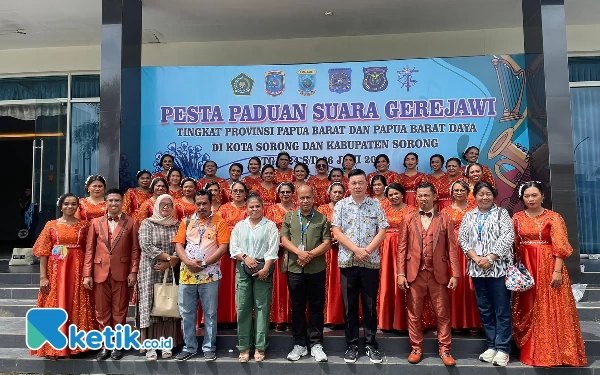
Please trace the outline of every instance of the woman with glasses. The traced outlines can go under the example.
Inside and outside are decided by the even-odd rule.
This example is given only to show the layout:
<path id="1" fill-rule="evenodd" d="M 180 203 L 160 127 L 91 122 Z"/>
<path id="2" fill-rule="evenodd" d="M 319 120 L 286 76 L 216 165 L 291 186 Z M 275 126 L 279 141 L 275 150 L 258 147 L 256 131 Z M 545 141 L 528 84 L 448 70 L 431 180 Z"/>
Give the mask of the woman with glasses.
<path id="1" fill-rule="evenodd" d="M 249 174 L 245 176 L 242 180 L 246 185 L 250 191 L 254 191 L 256 185 L 260 184 L 261 180 L 261 174 L 260 176 L 261 166 L 261 161 L 259 157 L 255 156 L 249 159 L 248 164 L 248 170 Z"/>
<path id="2" fill-rule="evenodd" d="M 418 171 L 418 162 L 419 158 L 417 153 L 410 152 L 405 155 L 403 163 L 405 168 L 405 172 L 398 175 L 396 182 L 399 182 L 406 190 L 405 203 L 411 206 L 418 206 L 416 198 L 416 188 L 425 178 L 425 174 Z"/>
<path id="3" fill-rule="evenodd" d="M 324 204 L 328 202 L 327 190 L 330 183 L 328 173 L 329 166 L 326 158 L 322 157 L 317 160 L 315 165 L 317 173 L 316 175 L 310 177 L 307 183 L 313 187 L 314 195 L 314 202 L 317 207 Z"/>
<path id="4" fill-rule="evenodd" d="M 142 204 L 134 217 L 140 225 L 147 218 L 152 216 L 155 203 L 158 197 L 164 194 L 168 194 L 168 185 L 167 181 L 163 178 L 158 177 L 152 180 L 151 185 L 150 183 L 149 192 L 153 195 Z"/>
<path id="5" fill-rule="evenodd" d="M 176 211 L 178 220 L 181 221 L 185 218 L 193 215 L 196 211 L 195 201 L 196 187 L 196 183 L 194 179 L 190 178 L 185 178 L 181 183 L 183 195 L 182 198 L 176 201 Z"/>
<path id="6" fill-rule="evenodd" d="M 156 178 L 162 178 L 168 181 L 167 175 L 169 171 L 173 166 L 174 164 L 174 160 L 173 156 L 167 153 L 166 153 L 161 156 L 158 164 L 162 169 L 162 171 L 159 171 L 155 173 L 151 176 L 152 181 Z"/>
<path id="7" fill-rule="evenodd" d="M 151 181 L 151 174 L 148 170 L 143 170 L 138 172 L 136 176 L 138 184 L 138 188 L 129 188 L 124 195 L 123 202 L 123 213 L 129 216 L 134 216 L 137 211 L 142 203 L 151 197 L 153 195 L 148 191 Z"/>
<path id="8" fill-rule="evenodd" d="M 277 155 L 276 162 L 276 168 L 277 168 L 274 172 L 274 183 L 277 185 L 283 182 L 294 182 L 295 178 L 293 171 L 289 166 L 291 163 L 291 158 L 288 152 L 281 152 Z"/>
<path id="9" fill-rule="evenodd" d="M 106 204 L 104 194 L 105 193 L 106 183 L 104 177 L 100 175 L 91 175 L 86 179 L 85 186 L 85 191 L 90 195 L 87 197 L 79 199 L 79 207 L 74 216 L 81 219 L 81 220 L 90 221 L 95 218 L 105 215 L 106 211 Z"/>
<path id="10" fill-rule="evenodd" d="M 179 168 L 174 167 L 170 169 L 167 175 L 167 180 L 169 183 L 169 194 L 176 200 L 182 198 L 183 194 L 181 186 L 181 182 L 183 175 Z"/>
<path id="11" fill-rule="evenodd" d="M 371 181 L 375 175 L 381 175 L 385 177 L 386 181 L 391 182 L 396 181 L 398 177 L 398 173 L 393 171 L 389 170 L 390 160 L 388 156 L 384 154 L 380 154 L 375 158 L 375 162 L 373 164 L 377 171 L 370 173 L 367 177 L 367 181 Z"/>

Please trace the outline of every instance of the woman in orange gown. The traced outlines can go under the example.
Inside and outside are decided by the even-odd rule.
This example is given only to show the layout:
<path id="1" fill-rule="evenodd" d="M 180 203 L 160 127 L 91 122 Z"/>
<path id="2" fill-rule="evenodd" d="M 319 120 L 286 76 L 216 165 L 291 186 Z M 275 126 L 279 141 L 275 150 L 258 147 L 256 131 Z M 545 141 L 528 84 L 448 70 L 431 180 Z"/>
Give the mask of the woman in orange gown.
<path id="1" fill-rule="evenodd" d="M 183 219 L 196 213 L 195 199 L 196 187 L 196 183 L 194 179 L 190 178 L 187 178 L 182 181 L 182 189 L 183 195 L 181 199 L 177 200 L 175 205 L 178 221 L 183 221 Z"/>
<path id="2" fill-rule="evenodd" d="M 204 177 L 197 180 L 197 190 L 206 189 L 206 185 L 210 182 L 216 182 L 219 184 L 221 193 L 226 190 L 230 188 L 229 185 L 224 178 L 218 177 L 216 175 L 217 169 L 218 167 L 215 161 L 209 160 L 203 164 L 202 170 Z M 221 196 L 221 203 L 226 203 L 225 196 Z"/>
<path id="3" fill-rule="evenodd" d="M 342 170 L 344 178 L 347 182 L 349 173 L 353 170 L 355 166 L 357 161 L 355 156 L 350 153 L 346 153 L 348 154 L 345 154 L 342 160 Z"/>
<path id="4" fill-rule="evenodd" d="M 248 170 L 250 173 L 241 180 L 247 185 L 249 191 L 254 191 L 256 185 L 260 184 L 261 180 L 260 172 L 261 168 L 261 159 L 255 156 L 249 159 L 248 166 Z"/>
<path id="5" fill-rule="evenodd" d="M 298 162 L 294 168 L 294 179 L 293 183 L 297 191 L 299 187 L 307 184 L 306 180 L 310 174 L 308 165 L 302 162 Z M 293 194 L 293 199 L 296 204 L 296 196 L 297 195 Z"/>
<path id="6" fill-rule="evenodd" d="M 211 212 L 215 213 L 219 210 L 222 205 L 222 199 L 223 193 L 221 187 L 221 185 L 217 182 L 208 182 L 204 187 L 204 189 L 209 191 L 212 195 Z"/>
<path id="7" fill-rule="evenodd" d="M 168 194 L 168 185 L 166 179 L 160 177 L 152 180 L 151 185 L 150 183 L 149 191 L 152 195 L 150 198 L 143 202 L 139 209 L 134 217 L 138 222 L 141 226 L 142 221 L 149 217 L 153 216 L 153 210 L 156 200 L 159 196 L 164 194 Z"/>
<path id="8" fill-rule="evenodd" d="M 328 178 L 331 184 L 335 182 L 339 182 L 343 184 L 345 189 L 345 193 L 344 197 L 346 197 L 350 196 L 350 192 L 348 188 L 348 180 L 344 175 L 344 171 L 340 168 L 332 168 L 329 173 L 329 177 Z"/>
<path id="9" fill-rule="evenodd" d="M 325 324 L 336 326 L 344 325 L 344 309 L 341 291 L 340 276 L 340 271 L 338 265 L 338 242 L 332 237 L 332 245 L 330 250 L 326 254 L 326 261 L 327 265 L 326 274 L 326 287 Z M 330 203 L 319 206 L 317 210 L 328 218 L 329 222 L 331 222 L 335 204 L 339 201 L 344 198 L 346 189 L 342 182 L 336 181 L 331 184 L 328 190 L 329 199 Z M 343 178 L 343 174 L 339 178 Z"/>
<path id="10" fill-rule="evenodd" d="M 398 179 L 395 181 L 400 183 L 406 190 L 406 194 L 404 198 L 406 204 L 417 207 L 416 194 L 416 188 L 418 184 L 422 182 L 425 177 L 424 173 L 418 171 L 418 155 L 413 152 L 408 152 L 405 157 L 403 163 L 406 170 L 404 173 L 399 174 Z"/>
<path id="11" fill-rule="evenodd" d="M 396 281 L 396 264 L 399 232 L 399 228 L 404 216 L 414 213 L 417 209 L 413 206 L 410 206 L 404 203 L 404 196 L 406 192 L 403 186 L 397 183 L 391 183 L 385 189 L 385 194 L 389 203 L 384 209 L 387 220 L 390 226 L 386 232 L 386 236 L 381 248 L 380 286 L 378 302 L 378 319 L 379 327 L 383 330 L 406 330 L 406 308 L 404 292 L 398 288 Z"/>
<path id="12" fill-rule="evenodd" d="M 393 171 L 389 170 L 390 162 L 389 157 L 384 154 L 379 154 L 375 159 L 374 166 L 376 169 L 376 171 L 371 173 L 367 176 L 367 182 L 371 183 L 370 182 L 373 178 L 373 177 L 377 175 L 381 175 L 385 177 L 386 181 L 389 183 L 396 181 L 398 177 L 398 173 Z"/>
<path id="13" fill-rule="evenodd" d="M 174 167 L 170 169 L 167 175 L 167 180 L 169 184 L 168 194 L 172 196 L 174 200 L 179 199 L 183 197 L 183 192 L 181 186 L 181 182 L 183 175 L 179 168 Z"/>
<path id="14" fill-rule="evenodd" d="M 89 195 L 88 197 L 79 199 L 79 208 L 74 217 L 76 217 L 86 221 L 89 221 L 95 218 L 103 216 L 106 212 L 106 203 L 104 199 L 104 194 L 106 186 L 105 179 L 100 175 L 90 175 L 86 181 L 85 190 Z"/>
<path id="15" fill-rule="evenodd" d="M 370 194 L 372 198 L 377 199 L 380 203 L 384 210 L 391 205 L 385 194 L 385 189 L 388 184 L 386 178 L 382 175 L 374 175 L 370 180 Z"/>
<path id="16" fill-rule="evenodd" d="M 470 189 L 469 194 L 467 199 L 470 204 L 475 202 L 475 198 L 473 194 L 475 183 L 482 181 L 483 175 L 483 167 L 478 163 L 474 163 L 469 165 L 468 165 L 465 172 L 467 177 Z"/>
<path id="17" fill-rule="evenodd" d="M 263 200 L 264 211 L 265 215 L 269 207 L 276 203 L 277 199 L 277 187 L 274 182 L 274 178 L 275 170 L 273 166 L 269 164 L 265 164 L 261 171 L 261 183 L 256 186 L 254 192 L 258 194 Z"/>
<path id="18" fill-rule="evenodd" d="M 453 200 L 451 206 L 444 208 L 441 212 L 449 215 L 452 219 L 454 227 L 454 232 L 457 239 L 457 247 L 459 263 L 461 271 L 461 276 L 458 280 L 458 284 L 455 290 L 449 294 L 451 313 L 451 325 L 452 329 L 471 329 L 471 334 L 476 334 L 481 325 L 472 278 L 468 277 L 464 277 L 467 264 L 467 260 L 462 249 L 458 243 L 458 237 L 459 229 L 465 214 L 478 206 L 475 202 L 469 203 L 467 199 L 470 189 L 468 184 L 464 181 L 459 179 L 451 187 Z"/>
<path id="19" fill-rule="evenodd" d="M 270 319 L 271 323 L 275 323 L 275 329 L 282 332 L 291 322 L 291 303 L 289 293 L 286 273 L 281 273 L 280 270 L 283 253 L 283 249 L 280 245 L 279 258 L 276 262 L 275 271 L 273 275 L 272 304 Z M 281 231 L 282 222 L 286 213 L 297 208 L 292 198 L 295 194 L 295 189 L 293 184 L 289 182 L 283 182 L 277 187 L 280 203 L 272 205 L 267 211 L 265 217 L 275 223 L 279 231 Z"/>
<path id="20" fill-rule="evenodd" d="M 478 147 L 474 146 L 469 146 L 462 154 L 463 159 L 467 164 L 461 168 L 464 175 L 468 177 L 468 175 L 466 172 L 467 167 L 472 164 L 478 163 L 478 159 L 480 151 Z M 480 164 L 482 169 L 482 180 L 487 182 L 491 184 L 495 188 L 497 189 L 495 179 L 490 168 L 486 166 Z"/>
<path id="21" fill-rule="evenodd" d="M 60 197 L 58 205 L 63 215 L 57 220 L 48 221 L 37 239 L 33 248 L 34 255 L 40 258 L 40 287 L 36 307 L 41 308 L 62 308 L 68 313 L 68 319 L 61 329 L 64 335 L 68 337 L 68 328 L 70 324 L 75 324 L 78 330 L 88 331 L 97 329 L 92 294 L 83 287 L 82 271 L 85 255 L 85 241 L 87 236 L 88 222 L 79 220 L 74 216 L 78 208 L 78 199 L 73 193 L 68 193 Z M 30 355 L 47 356 L 53 359 L 64 357 L 79 353 L 81 349 L 70 350 L 68 346 L 62 350 L 56 350 L 46 343 L 37 350 L 32 350 Z"/>
<path id="22" fill-rule="evenodd" d="M 285 152 L 280 152 L 277 156 L 276 160 L 276 164 L 275 164 L 277 168 L 274 173 L 274 184 L 278 185 L 283 182 L 292 182 L 295 180 L 294 177 L 293 170 L 289 167 L 291 160 L 289 153 Z"/>
<path id="23" fill-rule="evenodd" d="M 513 322 L 513 337 L 520 350 L 520 361 L 528 365 L 548 367 L 559 366 L 586 366 L 587 362 L 578 316 L 567 269 L 563 261 L 574 251 L 568 241 L 566 226 L 563 219 L 558 213 L 545 209 L 541 206 L 544 197 L 541 183 L 532 181 L 521 186 L 519 194 L 526 210 L 514 215 L 515 242 L 518 256 L 535 280 L 535 286 L 526 292 L 514 292 L 512 312 Z"/>
<path id="24" fill-rule="evenodd" d="M 447 172 L 444 177 L 439 178 L 437 184 L 434 184 L 438 197 L 438 211 L 441 212 L 444 208 L 452 206 L 451 187 L 456 181 L 461 180 L 466 180 L 464 176 L 461 171 L 460 165 L 460 160 L 457 158 L 451 158 L 446 161 L 446 168 Z"/>
<path id="25" fill-rule="evenodd" d="M 430 165 L 432 173 L 425 176 L 422 181 L 427 182 L 433 184 L 438 196 L 434 204 L 437 211 L 440 212 L 442 208 L 439 208 L 440 193 L 444 178 L 446 175 L 443 170 L 444 157 L 439 154 L 435 154 L 430 157 Z"/>
<path id="26" fill-rule="evenodd" d="M 148 170 L 143 170 L 138 172 L 136 176 L 138 183 L 138 187 L 128 189 L 124 195 L 123 202 L 123 213 L 129 216 L 134 216 L 137 211 L 142 203 L 151 197 L 153 195 L 148 191 L 151 181 L 151 174 Z"/>
<path id="27" fill-rule="evenodd" d="M 167 153 L 166 153 L 161 156 L 159 163 L 160 167 L 164 169 L 163 170 L 155 173 L 151 176 L 152 180 L 156 178 L 163 178 L 168 181 L 167 175 L 169 171 L 173 166 L 174 162 L 174 160 L 173 156 Z"/>
<path id="28" fill-rule="evenodd" d="M 231 258 L 226 254 L 221 259 L 220 267 L 222 276 L 219 287 L 219 301 L 217 319 L 217 323 L 227 323 L 232 324 L 237 322 L 235 299 L 235 260 Z M 231 187 L 231 191 L 232 201 L 221 206 L 217 212 L 226 222 L 231 231 L 238 222 L 246 218 L 247 214 L 246 205 L 246 200 L 248 192 L 246 185 L 241 182 L 236 182 Z"/>
<path id="29" fill-rule="evenodd" d="M 229 188 L 224 191 L 223 193 L 225 196 L 227 202 L 230 202 L 232 199 L 231 194 L 231 186 L 236 182 L 240 181 L 241 175 L 243 172 L 243 165 L 237 162 L 234 162 L 229 167 L 229 174 L 230 178 L 226 181 Z"/>
<path id="30" fill-rule="evenodd" d="M 307 183 L 313 187 L 314 195 L 314 203 L 317 207 L 327 203 L 328 201 L 328 196 L 327 191 L 330 184 L 328 173 L 329 166 L 326 158 L 322 157 L 316 160 L 315 166 L 317 173 L 316 175 L 312 176 L 308 179 Z"/>

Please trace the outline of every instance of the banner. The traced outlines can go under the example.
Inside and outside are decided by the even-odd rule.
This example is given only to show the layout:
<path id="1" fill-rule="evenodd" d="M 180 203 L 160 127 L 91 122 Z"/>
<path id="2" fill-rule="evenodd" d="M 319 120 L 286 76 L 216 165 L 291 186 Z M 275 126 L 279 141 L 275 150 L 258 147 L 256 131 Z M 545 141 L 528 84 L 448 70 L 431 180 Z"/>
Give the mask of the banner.
<path id="1" fill-rule="evenodd" d="M 403 161 L 405 154 L 412 151 L 419 155 L 419 170 L 430 174 L 429 157 L 437 152 L 447 158 L 460 156 L 467 146 L 480 147 L 480 162 L 489 166 L 496 176 L 503 197 L 508 197 L 527 166 L 528 146 L 534 144 L 527 132 L 525 87 L 524 56 L 516 55 L 336 63 L 256 66 L 148 67 L 142 69 L 142 134 L 141 151 L 142 167 L 154 171 L 161 170 L 157 163 L 164 152 L 174 155 L 176 164 L 186 176 L 201 177 L 202 164 L 210 159 L 217 163 L 219 176 L 228 178 L 228 166 L 234 162 L 241 162 L 245 170 L 249 157 L 259 156 L 263 163 L 275 164 L 276 154 L 286 150 L 292 157 L 292 167 L 297 162 L 306 162 L 314 174 L 314 164 L 318 157 L 327 157 L 331 166 L 341 166 L 343 154 L 352 153 L 357 157 L 357 167 L 372 173 L 376 154 L 387 154 L 391 161 L 390 170 L 404 172 Z"/>

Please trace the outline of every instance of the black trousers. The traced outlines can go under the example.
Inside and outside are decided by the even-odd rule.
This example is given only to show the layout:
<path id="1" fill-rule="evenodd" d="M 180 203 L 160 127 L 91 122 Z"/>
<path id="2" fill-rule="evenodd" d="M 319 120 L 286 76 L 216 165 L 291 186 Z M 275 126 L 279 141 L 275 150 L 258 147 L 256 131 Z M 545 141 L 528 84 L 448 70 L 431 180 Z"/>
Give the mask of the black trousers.
<path id="1" fill-rule="evenodd" d="M 287 272 L 288 282 L 288 286 L 292 307 L 292 327 L 295 345 L 306 346 L 309 342 L 311 347 L 316 344 L 323 344 L 324 315 L 326 270 L 312 274 Z M 309 309 L 309 318 L 310 326 L 307 334 L 306 307 L 308 302 Z"/>
<path id="2" fill-rule="evenodd" d="M 340 268 L 340 274 L 344 311 L 345 332 L 346 340 L 348 345 L 358 345 L 359 337 L 359 292 L 362 298 L 363 323 L 365 339 L 365 344 L 377 348 L 377 344 L 375 338 L 377 330 L 377 299 L 379 284 L 380 270 L 361 267 L 350 267 L 346 268 Z"/>

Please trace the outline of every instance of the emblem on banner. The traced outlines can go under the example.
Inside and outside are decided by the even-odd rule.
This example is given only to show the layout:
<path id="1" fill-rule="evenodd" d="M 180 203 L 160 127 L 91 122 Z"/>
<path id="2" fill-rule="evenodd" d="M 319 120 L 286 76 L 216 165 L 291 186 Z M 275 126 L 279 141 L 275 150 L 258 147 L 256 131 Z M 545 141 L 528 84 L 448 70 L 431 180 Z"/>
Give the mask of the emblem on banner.
<path id="1" fill-rule="evenodd" d="M 328 69 L 329 77 L 329 88 L 331 92 L 342 93 L 350 91 L 351 87 L 351 68 L 341 68 L 339 69 Z"/>
<path id="2" fill-rule="evenodd" d="M 363 87 L 366 91 L 373 92 L 378 92 L 383 91 L 387 88 L 388 84 L 388 80 L 386 75 L 387 71 L 387 67 L 370 67 L 368 68 L 363 68 L 364 77 L 363 82 Z"/>
<path id="3" fill-rule="evenodd" d="M 285 88 L 284 78 L 285 74 L 283 71 L 269 71 L 265 73 L 265 90 L 268 95 L 275 96 L 281 95 L 284 92 Z"/>
<path id="4" fill-rule="evenodd" d="M 241 73 L 235 77 L 231 80 L 231 84 L 234 95 L 239 96 L 247 96 L 251 95 L 254 83 L 253 79 L 244 73 Z"/>
<path id="5" fill-rule="evenodd" d="M 316 85 L 316 70 L 312 69 L 302 70 L 298 71 L 298 75 L 299 91 L 300 95 L 309 96 L 313 95 L 316 91 L 315 87 Z"/>
<path id="6" fill-rule="evenodd" d="M 401 70 L 398 71 L 398 80 L 401 84 L 401 87 L 406 88 L 407 92 L 409 92 L 410 88 L 414 86 L 415 86 L 418 81 L 414 79 L 413 78 L 413 74 L 420 71 L 415 68 L 409 69 L 411 68 L 407 65 L 406 67 Z"/>

